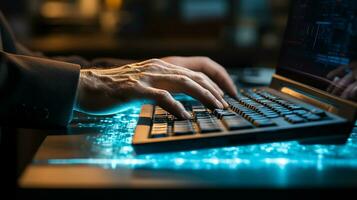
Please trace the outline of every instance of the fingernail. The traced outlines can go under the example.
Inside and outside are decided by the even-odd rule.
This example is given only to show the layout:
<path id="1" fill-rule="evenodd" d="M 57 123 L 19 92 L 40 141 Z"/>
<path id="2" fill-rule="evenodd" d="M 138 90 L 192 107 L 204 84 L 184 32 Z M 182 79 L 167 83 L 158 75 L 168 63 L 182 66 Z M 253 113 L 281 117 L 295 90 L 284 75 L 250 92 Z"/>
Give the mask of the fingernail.
<path id="1" fill-rule="evenodd" d="M 228 108 L 229 106 L 229 105 L 223 98 L 222 101 L 221 101 L 224 107 L 224 108 Z"/>
<path id="2" fill-rule="evenodd" d="M 215 106 L 221 109 L 225 108 L 224 107 L 223 104 L 216 99 L 215 100 Z"/>
<path id="3" fill-rule="evenodd" d="M 191 119 L 192 118 L 191 114 L 190 114 L 186 111 L 185 111 L 182 113 L 183 117 L 183 118 L 187 119 Z"/>

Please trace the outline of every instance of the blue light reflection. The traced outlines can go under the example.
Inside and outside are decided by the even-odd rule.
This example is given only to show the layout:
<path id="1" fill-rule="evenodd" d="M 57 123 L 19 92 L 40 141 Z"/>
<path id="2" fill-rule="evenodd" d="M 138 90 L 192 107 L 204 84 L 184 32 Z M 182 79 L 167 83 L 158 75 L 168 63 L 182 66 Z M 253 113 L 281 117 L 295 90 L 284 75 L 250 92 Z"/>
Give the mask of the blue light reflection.
<path id="1" fill-rule="evenodd" d="M 99 123 L 82 123 L 77 125 L 83 128 L 94 127 L 99 129 L 100 134 L 86 136 L 87 141 L 90 145 L 90 152 L 97 156 L 90 158 L 62 159 L 52 159 L 48 160 L 48 164 L 84 164 L 99 165 L 105 168 L 139 168 L 162 169 L 192 169 L 196 170 L 213 169 L 228 169 L 250 168 L 275 167 L 283 170 L 290 166 L 306 168 L 313 168 L 320 171 L 330 167 L 346 167 L 357 168 L 357 133 L 353 133 L 345 145 L 301 145 L 297 142 L 285 142 L 265 144 L 208 149 L 184 152 L 167 153 L 144 155 L 135 155 L 131 143 L 131 139 L 136 125 L 140 110 L 141 103 L 133 103 L 122 112 L 110 117 L 101 117 Z"/>

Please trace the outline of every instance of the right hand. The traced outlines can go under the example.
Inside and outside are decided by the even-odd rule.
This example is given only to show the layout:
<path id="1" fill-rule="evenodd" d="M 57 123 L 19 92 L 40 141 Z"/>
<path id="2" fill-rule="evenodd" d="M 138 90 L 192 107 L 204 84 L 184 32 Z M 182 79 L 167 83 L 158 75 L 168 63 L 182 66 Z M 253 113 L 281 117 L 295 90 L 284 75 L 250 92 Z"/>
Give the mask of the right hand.
<path id="1" fill-rule="evenodd" d="M 222 92 L 218 90 L 216 85 L 204 73 L 196 72 L 186 68 L 171 64 L 159 59 L 153 59 L 142 62 L 135 63 L 109 69 L 89 69 L 81 70 L 80 80 L 77 91 L 77 97 L 75 106 L 75 110 L 92 114 L 109 114 L 113 113 L 113 109 L 122 103 L 137 99 L 149 99 L 153 100 L 160 106 L 177 117 L 187 119 L 191 118 L 190 114 L 184 109 L 183 105 L 172 97 L 170 93 L 185 93 L 197 99 L 207 106 L 215 108 L 223 108 L 228 107 L 222 96 Z"/>

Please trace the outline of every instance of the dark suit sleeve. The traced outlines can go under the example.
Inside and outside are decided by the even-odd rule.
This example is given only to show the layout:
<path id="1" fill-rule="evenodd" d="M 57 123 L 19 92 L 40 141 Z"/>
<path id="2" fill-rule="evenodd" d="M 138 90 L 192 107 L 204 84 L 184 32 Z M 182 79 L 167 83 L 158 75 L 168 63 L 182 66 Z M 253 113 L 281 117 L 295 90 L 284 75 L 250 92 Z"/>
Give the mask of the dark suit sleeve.
<path id="1" fill-rule="evenodd" d="M 75 64 L 51 60 L 43 58 L 17 55 L 0 51 L 0 123 L 5 124 L 25 126 L 39 126 L 41 127 L 66 126 L 71 119 L 73 106 L 74 104 L 80 71 L 80 66 Z"/>

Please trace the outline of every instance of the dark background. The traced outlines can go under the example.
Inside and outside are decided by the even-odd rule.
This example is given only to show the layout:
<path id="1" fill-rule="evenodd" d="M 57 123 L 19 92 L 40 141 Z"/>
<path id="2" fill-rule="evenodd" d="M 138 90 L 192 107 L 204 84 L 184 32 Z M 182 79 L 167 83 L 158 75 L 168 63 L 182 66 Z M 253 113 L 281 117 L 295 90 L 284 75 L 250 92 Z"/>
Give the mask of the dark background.
<path id="1" fill-rule="evenodd" d="M 4 0 L 0 2 L 0 7 L 8 19 L 16 35 L 24 45 L 34 50 L 43 52 L 47 55 L 79 55 L 87 58 L 102 57 L 113 57 L 129 59 L 141 59 L 174 55 L 188 56 L 193 55 L 208 56 L 219 62 L 228 68 L 248 67 L 253 66 L 275 67 L 281 40 L 286 22 L 289 4 L 289 0 L 10 0 Z"/>

